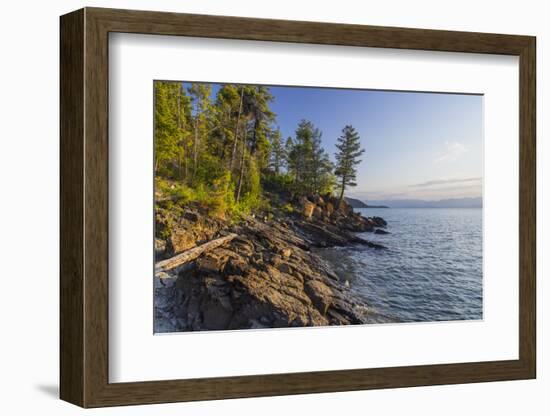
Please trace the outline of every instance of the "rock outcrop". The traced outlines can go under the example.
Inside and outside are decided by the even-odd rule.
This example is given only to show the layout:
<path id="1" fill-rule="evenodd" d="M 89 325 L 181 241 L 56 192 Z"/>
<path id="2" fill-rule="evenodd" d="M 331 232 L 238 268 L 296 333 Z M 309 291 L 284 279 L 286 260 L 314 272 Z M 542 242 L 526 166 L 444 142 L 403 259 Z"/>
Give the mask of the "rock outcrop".
<path id="1" fill-rule="evenodd" d="M 197 208 L 191 207 L 182 211 L 179 216 L 175 215 L 173 211 L 157 208 L 156 216 L 156 234 L 162 234 L 165 238 L 164 240 L 157 237 L 155 241 L 155 255 L 157 260 L 164 259 L 175 255 L 215 238 L 223 228 L 227 227 L 227 222 L 200 212 Z"/>
<path id="2" fill-rule="evenodd" d="M 364 310 L 328 265 L 319 257 L 309 251 L 310 244 L 295 233 L 291 227 L 296 226 L 275 221 L 263 222 L 251 218 L 230 230 L 239 235 L 224 246 L 215 249 L 198 258 L 192 268 L 180 272 L 177 277 L 160 279 L 156 286 L 157 296 L 165 300 L 157 302 L 156 314 L 157 328 L 175 331 L 229 329 L 356 324 L 365 322 Z"/>
<path id="3" fill-rule="evenodd" d="M 204 253 L 176 275 L 162 274 L 155 278 L 155 332 L 266 328 L 358 324 L 366 322 L 368 309 L 350 290 L 348 282 L 340 280 L 328 263 L 311 251 L 311 247 L 328 247 L 360 244 L 375 249 L 384 249 L 382 245 L 367 241 L 355 235 L 354 232 L 373 231 L 378 227 L 386 227 L 385 221 L 380 218 L 365 218 L 355 212 L 345 201 L 336 209 L 337 201 L 328 195 L 299 199 L 295 215 L 277 215 L 268 221 L 250 217 L 235 225 L 196 214 L 192 211 L 185 212 L 173 224 L 165 245 L 163 255 L 189 250 L 208 239 L 219 238 L 221 234 L 235 234 L 231 240 Z M 156 240 L 157 253 L 164 247 L 161 240 Z"/>
<path id="4" fill-rule="evenodd" d="M 352 206 L 344 199 L 339 202 L 338 199 L 330 195 L 321 196 L 317 195 L 313 195 L 308 197 L 301 197 L 298 201 L 299 211 L 305 220 L 312 220 L 335 226 L 342 230 L 346 230 L 350 232 L 373 232 L 377 228 L 385 228 L 387 225 L 386 221 L 379 217 L 364 217 L 359 213 L 354 212 Z"/>

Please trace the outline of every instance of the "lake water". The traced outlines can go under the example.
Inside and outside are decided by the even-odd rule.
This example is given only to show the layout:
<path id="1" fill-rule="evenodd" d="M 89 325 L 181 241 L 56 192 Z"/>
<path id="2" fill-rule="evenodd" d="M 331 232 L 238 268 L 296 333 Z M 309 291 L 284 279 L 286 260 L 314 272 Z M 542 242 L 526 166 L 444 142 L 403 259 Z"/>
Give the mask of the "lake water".
<path id="1" fill-rule="evenodd" d="M 363 238 L 386 245 L 387 250 L 380 250 L 364 247 L 322 249 L 318 252 L 333 265 L 340 276 L 349 281 L 350 289 L 368 305 L 370 320 L 374 322 L 408 322 L 482 319 L 482 279 L 482 209 L 408 209 L 402 208 L 376 209 L 358 209 L 363 216 L 380 216 L 388 222 L 387 230 L 391 233 L 383 236 L 372 233 L 358 234 Z"/>

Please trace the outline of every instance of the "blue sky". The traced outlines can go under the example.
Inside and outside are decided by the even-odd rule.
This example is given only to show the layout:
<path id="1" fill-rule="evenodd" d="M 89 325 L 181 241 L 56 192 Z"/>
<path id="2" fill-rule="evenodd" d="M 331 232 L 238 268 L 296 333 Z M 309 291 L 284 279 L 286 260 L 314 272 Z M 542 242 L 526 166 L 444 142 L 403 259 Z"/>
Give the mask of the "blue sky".
<path id="1" fill-rule="evenodd" d="M 352 124 L 359 133 L 365 153 L 358 168 L 357 187 L 348 189 L 347 195 L 369 200 L 414 199 L 432 200 L 481 196 L 481 189 L 483 146 L 483 97 L 479 95 L 404 92 L 318 88 L 286 87 L 270 87 L 275 99 L 271 106 L 277 116 L 276 120 L 284 138 L 292 136 L 300 119 L 309 119 L 323 132 L 322 143 L 334 161 L 335 143 L 345 124 Z"/>

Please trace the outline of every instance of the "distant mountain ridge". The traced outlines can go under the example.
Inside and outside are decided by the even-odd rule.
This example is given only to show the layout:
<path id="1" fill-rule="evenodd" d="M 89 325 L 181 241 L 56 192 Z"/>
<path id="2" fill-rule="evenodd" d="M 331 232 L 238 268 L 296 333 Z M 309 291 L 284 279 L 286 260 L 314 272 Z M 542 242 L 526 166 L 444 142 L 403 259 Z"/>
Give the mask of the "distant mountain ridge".
<path id="1" fill-rule="evenodd" d="M 345 197 L 346 202 L 353 208 L 388 208 L 388 206 L 382 205 L 376 205 L 367 204 L 361 200 L 348 197 Z"/>
<path id="2" fill-rule="evenodd" d="M 367 205 L 370 207 L 374 205 L 383 205 L 388 206 L 391 208 L 482 208 L 482 197 L 469 197 L 467 198 L 453 198 L 438 200 L 429 200 L 407 199 L 385 200 L 375 200 L 369 201 Z"/>

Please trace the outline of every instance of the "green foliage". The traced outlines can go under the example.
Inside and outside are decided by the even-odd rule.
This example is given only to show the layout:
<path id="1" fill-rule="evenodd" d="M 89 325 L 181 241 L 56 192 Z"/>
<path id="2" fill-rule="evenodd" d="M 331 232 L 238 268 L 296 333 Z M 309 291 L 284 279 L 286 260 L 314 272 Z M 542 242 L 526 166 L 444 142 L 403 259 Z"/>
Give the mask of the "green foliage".
<path id="1" fill-rule="evenodd" d="M 338 138 L 336 146 L 339 152 L 335 155 L 337 163 L 336 164 L 335 174 L 339 180 L 340 194 L 338 205 L 340 204 L 346 188 L 356 186 L 356 166 L 362 161 L 358 158 L 363 154 L 365 150 L 361 149 L 359 133 L 350 125 L 346 125 L 342 131 L 342 135 Z"/>
<path id="2" fill-rule="evenodd" d="M 278 129 L 272 133 L 271 138 L 271 154 L 269 166 L 272 171 L 277 175 L 279 175 L 284 167 L 287 156 L 286 149 L 282 142 L 281 133 L 279 129 Z"/>
<path id="3" fill-rule="evenodd" d="M 293 191 L 300 194 L 327 193 L 331 192 L 334 181 L 332 173 L 333 167 L 328 155 L 321 145 L 321 138 L 322 134 L 320 130 L 314 126 L 312 122 L 303 119 L 299 124 L 295 135 L 295 139 L 287 139 L 286 147 L 287 151 L 287 162 L 288 172 L 294 177 Z"/>
<path id="4" fill-rule="evenodd" d="M 155 104 L 154 109 L 155 183 L 157 223 L 161 224 L 159 233 L 168 236 L 174 219 L 181 215 L 186 206 L 193 204 L 215 216 L 235 221 L 253 212 L 259 212 L 269 217 L 271 202 L 266 198 L 264 189 L 272 193 L 270 199 L 277 195 L 331 194 L 335 186 L 335 172 L 340 179 L 345 175 L 345 186 L 351 186 L 355 178 L 344 155 L 336 156 L 340 166 L 336 172 L 328 155 L 321 145 L 321 132 L 311 121 L 301 120 L 293 136 L 283 141 L 280 130 L 275 128 L 276 116 L 270 108 L 274 98 L 266 86 L 222 84 L 214 96 L 211 84 L 156 81 L 154 85 Z M 283 202 L 280 208 L 287 213 L 293 212 L 292 206 Z M 352 146 L 346 154 L 354 155 L 357 151 Z"/>
<path id="5" fill-rule="evenodd" d="M 155 108 L 154 115 L 155 168 L 157 172 L 162 173 L 167 176 L 182 178 L 184 166 L 184 160 L 188 149 L 187 142 L 189 135 L 189 127 L 191 115 L 191 102 L 180 83 L 171 83 L 156 81 L 154 85 Z"/>
<path id="6" fill-rule="evenodd" d="M 288 173 L 284 173 L 278 174 L 271 172 L 266 172 L 262 177 L 262 184 L 263 188 L 267 190 L 272 192 L 279 193 L 290 192 L 294 183 L 294 179 L 292 175 Z"/>
<path id="7" fill-rule="evenodd" d="M 244 86 L 244 92 L 243 111 L 247 116 L 250 125 L 249 128 L 250 133 L 248 138 L 251 155 L 255 157 L 259 168 L 265 168 L 269 157 L 270 147 L 269 137 L 271 133 L 271 124 L 274 120 L 275 114 L 270 110 L 269 105 L 274 99 L 267 87 L 263 86 Z"/>
<path id="8" fill-rule="evenodd" d="M 286 214 L 292 214 L 295 210 L 292 204 L 288 203 L 287 203 L 281 206 L 281 208 L 282 212 Z"/>

